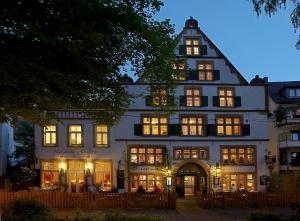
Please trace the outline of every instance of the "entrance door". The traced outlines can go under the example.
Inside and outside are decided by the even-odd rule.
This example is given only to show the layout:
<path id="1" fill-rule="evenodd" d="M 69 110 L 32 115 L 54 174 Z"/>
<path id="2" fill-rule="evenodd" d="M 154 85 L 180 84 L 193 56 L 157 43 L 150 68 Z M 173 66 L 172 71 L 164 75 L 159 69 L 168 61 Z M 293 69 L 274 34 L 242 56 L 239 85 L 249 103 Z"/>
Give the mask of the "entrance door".
<path id="1" fill-rule="evenodd" d="M 185 196 L 194 196 L 195 194 L 195 176 L 184 176 L 184 192 Z"/>
<path id="2" fill-rule="evenodd" d="M 84 190 L 84 162 L 80 161 L 69 161 L 68 164 L 68 169 L 67 173 L 68 183 L 69 192 L 83 192 Z"/>

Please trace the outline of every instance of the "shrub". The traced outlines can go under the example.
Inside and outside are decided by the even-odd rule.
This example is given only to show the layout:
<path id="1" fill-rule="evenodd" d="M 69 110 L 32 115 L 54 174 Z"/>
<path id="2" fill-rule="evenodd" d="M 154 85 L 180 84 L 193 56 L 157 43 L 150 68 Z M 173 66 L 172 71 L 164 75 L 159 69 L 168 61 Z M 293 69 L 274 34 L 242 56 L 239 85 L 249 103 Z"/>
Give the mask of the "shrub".
<path id="1" fill-rule="evenodd" d="M 47 208 L 46 206 L 34 200 L 30 199 L 20 199 L 12 202 L 5 208 L 4 209 L 2 215 L 2 220 L 5 221 L 53 221 L 54 219 L 51 213 Z"/>
<path id="2" fill-rule="evenodd" d="M 282 218 L 274 214 L 266 212 L 257 212 L 255 213 L 250 214 L 249 218 L 248 216 L 248 221 L 283 221 L 283 219 L 280 219 Z"/>

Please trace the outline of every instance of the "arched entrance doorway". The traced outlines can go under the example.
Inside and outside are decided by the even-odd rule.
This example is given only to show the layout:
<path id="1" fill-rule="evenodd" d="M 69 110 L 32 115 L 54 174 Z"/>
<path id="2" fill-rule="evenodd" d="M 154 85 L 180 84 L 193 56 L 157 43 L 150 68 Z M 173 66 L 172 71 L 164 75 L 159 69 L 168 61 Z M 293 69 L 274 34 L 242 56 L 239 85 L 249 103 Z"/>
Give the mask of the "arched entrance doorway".
<path id="1" fill-rule="evenodd" d="M 180 166 L 175 175 L 176 175 L 176 191 L 179 197 L 180 196 L 195 196 L 196 192 L 200 191 L 205 192 L 207 192 L 208 181 L 208 177 L 206 172 L 204 168 L 198 164 L 193 162 L 188 162 Z"/>

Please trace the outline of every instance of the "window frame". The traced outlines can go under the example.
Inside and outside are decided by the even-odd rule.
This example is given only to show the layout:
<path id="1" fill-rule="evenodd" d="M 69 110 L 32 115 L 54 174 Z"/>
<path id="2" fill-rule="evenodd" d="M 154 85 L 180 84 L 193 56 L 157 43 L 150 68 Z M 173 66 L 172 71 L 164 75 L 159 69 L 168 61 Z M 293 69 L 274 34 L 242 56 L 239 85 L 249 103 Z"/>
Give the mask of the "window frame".
<path id="1" fill-rule="evenodd" d="M 190 36 L 192 37 L 187 37 L 183 38 L 183 42 L 185 46 L 185 54 L 188 56 L 201 56 L 201 44 L 202 46 L 201 38 L 199 37 L 194 37 Z M 187 51 L 188 51 L 187 48 L 190 47 L 191 49 L 191 54 L 188 54 Z M 192 44 L 190 45 L 188 45 L 186 44 L 188 40 L 190 40 Z M 194 41 L 196 40 L 198 41 L 198 45 L 194 45 Z M 198 54 L 195 54 L 195 48 L 198 48 Z"/>
<path id="2" fill-rule="evenodd" d="M 165 137 L 169 136 L 169 119 L 167 115 L 141 115 L 141 119 L 140 119 L 142 127 L 142 136 L 153 137 Z M 152 122 L 152 118 L 158 118 L 158 134 L 154 134 L 152 133 L 153 129 L 152 130 L 153 125 Z M 144 127 L 145 125 L 149 125 L 150 127 L 150 132 L 149 134 L 145 134 L 144 131 Z M 167 132 L 165 135 L 161 134 L 161 126 L 166 126 Z M 147 123 L 145 124 L 144 122 L 144 118 L 150 118 L 150 122 L 149 124 Z M 166 123 L 162 124 L 160 123 L 160 119 L 162 118 L 166 118 Z"/>
<path id="3" fill-rule="evenodd" d="M 181 147 L 177 146 L 179 147 L 174 147 L 173 152 L 173 159 L 176 160 L 208 160 L 209 158 L 209 148 L 207 147 Z M 189 150 L 190 154 L 190 157 L 188 158 L 184 158 L 184 150 Z M 193 150 L 197 150 L 198 152 L 198 156 L 197 158 L 193 158 L 192 156 L 192 152 Z M 201 156 L 200 151 L 205 151 L 206 153 L 206 157 L 199 157 Z M 177 156 L 176 151 L 181 151 L 181 156 L 179 159 Z"/>
<path id="4" fill-rule="evenodd" d="M 42 127 L 42 147 L 58 147 L 58 125 L 56 124 L 48 124 L 50 125 L 46 125 Z M 56 143 L 52 145 L 53 144 L 45 144 L 45 127 L 49 127 L 47 126 L 55 126 L 56 129 L 55 134 Z M 52 131 L 51 133 L 53 133 Z"/>
<path id="5" fill-rule="evenodd" d="M 96 181 L 96 173 L 105 173 L 109 171 L 103 171 L 105 170 L 100 171 L 96 170 L 96 163 L 100 162 L 103 163 L 109 163 L 110 165 L 110 187 L 108 188 L 112 189 L 113 185 L 113 161 L 109 159 L 96 159 L 92 161 L 93 167 L 92 176 L 93 174 L 93 181 L 96 185 L 97 184 Z"/>
<path id="6" fill-rule="evenodd" d="M 219 99 L 219 107 L 222 108 L 230 108 L 235 107 L 235 105 L 234 98 L 236 93 L 235 92 L 235 88 L 233 87 L 218 87 L 217 92 Z M 227 91 L 230 91 L 228 90 L 232 90 L 232 96 L 227 96 Z M 225 104 L 224 106 L 221 106 L 221 98 L 224 98 Z M 228 100 L 226 99 L 232 99 L 232 106 L 229 106 L 228 104 Z M 224 90 L 224 95 L 220 95 L 220 91 L 223 90 Z"/>
<path id="7" fill-rule="evenodd" d="M 213 70 L 214 72 L 214 62 L 212 61 L 197 61 L 196 64 L 198 73 L 198 77 L 199 81 L 210 81 L 214 81 Z M 204 74 L 205 79 L 203 80 L 200 77 L 200 72 L 201 70 Z M 210 79 L 208 79 L 207 74 L 208 72 L 212 72 L 211 73 L 212 78 Z M 199 65 L 204 65 L 205 69 L 199 69 Z M 211 65 L 212 67 L 212 69 L 207 69 L 206 67 L 207 65 Z"/>
<path id="8" fill-rule="evenodd" d="M 67 129 L 67 133 L 68 147 L 71 148 L 78 148 L 76 147 L 80 148 L 84 147 L 84 125 L 82 124 L 68 124 Z M 79 145 L 71 145 L 70 142 L 70 127 L 73 126 L 81 126 L 81 144 Z"/>
<path id="9" fill-rule="evenodd" d="M 127 151 L 128 151 L 129 154 L 128 155 L 129 159 L 128 160 L 130 164 L 140 166 L 152 166 L 163 165 L 165 162 L 166 158 L 165 153 L 166 155 L 166 150 L 165 146 L 155 145 L 144 146 L 142 145 L 131 145 L 133 146 L 129 146 Z M 154 164 L 148 163 L 148 157 L 149 155 L 153 155 L 154 159 Z M 140 163 L 140 155 L 144 155 L 145 163 Z M 161 163 L 157 162 L 157 156 L 161 156 L 162 161 Z M 132 155 L 136 155 L 136 161 L 138 162 L 132 162 Z M 145 151 L 144 153 L 140 153 L 139 149 L 145 149 Z M 136 153 L 132 153 L 131 150 L 133 149 L 137 149 L 137 151 Z M 148 150 L 150 149 L 154 149 L 154 151 L 153 153 L 149 153 Z M 161 149 L 162 153 L 157 153 L 157 149 Z"/>
<path id="10" fill-rule="evenodd" d="M 49 160 L 45 159 L 41 159 L 40 162 L 40 173 L 41 177 L 40 179 L 41 183 L 41 187 L 44 188 L 45 188 L 44 185 L 44 180 L 43 173 L 47 172 L 48 173 L 57 173 L 58 175 L 58 179 L 57 186 L 59 186 L 59 171 L 60 173 L 59 165 L 57 169 L 52 169 L 54 170 L 48 169 L 50 170 L 44 170 L 43 164 L 46 163 L 54 163 L 52 164 L 56 163 L 58 164 L 60 163 L 56 160 L 51 159 Z M 55 186 L 54 184 L 53 186 Z"/>
<path id="11" fill-rule="evenodd" d="M 287 91 L 287 97 L 292 98 L 299 98 L 300 96 L 300 88 L 296 87 L 294 88 L 288 88 Z M 291 95 L 292 90 L 294 93 L 294 95 Z"/>
<path id="12" fill-rule="evenodd" d="M 238 186 L 240 179 L 239 175 L 243 175 L 245 176 L 244 181 L 246 185 L 246 187 L 244 187 L 245 190 L 250 191 L 256 190 L 257 186 L 256 184 L 257 174 L 256 172 L 225 172 L 227 173 L 222 173 L 221 180 L 222 186 L 222 190 L 225 191 L 230 191 L 231 189 L 231 180 L 232 182 L 231 177 L 232 175 L 236 175 L 236 188 L 239 189 L 239 184 Z M 224 183 L 224 177 L 227 175 L 229 177 L 229 181 L 227 181 L 227 185 L 228 183 L 230 184 L 227 190 L 225 190 L 223 189 Z M 252 175 L 252 186 L 250 190 L 248 187 L 248 179 L 248 175 Z M 249 183 L 251 183 L 250 181 Z"/>
<path id="13" fill-rule="evenodd" d="M 206 132 L 207 118 L 205 115 L 180 115 L 180 135 L 184 137 L 202 137 L 206 136 Z M 196 126 L 196 133 L 195 135 L 191 135 L 190 132 L 190 127 L 192 126 Z M 184 135 L 183 132 L 183 126 L 187 126 L 188 128 L 188 135 Z M 190 124 L 189 121 L 190 118 L 196 118 L 196 123 L 194 124 Z M 183 118 L 188 118 L 188 122 L 187 124 L 183 124 Z M 199 126 L 202 126 L 202 132 L 203 132 L 200 136 L 199 131 Z M 201 118 L 202 120 L 202 124 L 199 124 L 198 122 L 198 118 Z"/>
<path id="14" fill-rule="evenodd" d="M 220 161 L 223 165 L 234 166 L 256 166 L 257 162 L 257 155 L 256 146 L 250 145 L 224 145 L 220 146 Z M 234 149 L 235 149 L 236 161 L 235 163 L 231 163 L 231 159 L 232 151 L 229 150 Z M 244 163 L 240 163 L 240 155 L 241 155 L 239 151 L 241 149 L 243 149 L 244 161 Z M 224 149 L 226 149 L 228 150 L 227 155 L 226 153 L 228 159 L 226 160 L 229 162 L 225 162 L 224 157 Z M 252 157 L 252 162 L 247 162 L 248 155 Z M 249 152 L 248 149 L 252 149 L 252 152 Z"/>
<path id="15" fill-rule="evenodd" d="M 243 117 L 239 115 L 216 115 L 215 119 L 216 129 L 216 136 L 219 137 L 238 137 L 242 136 Z M 226 130 L 227 126 L 230 126 L 231 128 L 232 134 L 228 135 L 227 136 Z M 239 126 L 239 129 L 240 133 L 238 134 L 234 134 L 234 128 L 235 126 Z M 218 131 L 219 128 L 217 127 L 221 126 L 222 125 L 223 129 L 223 134 L 219 134 Z M 231 118 L 231 124 L 226 124 L 226 118 Z M 218 118 L 223 118 L 223 124 L 219 124 L 218 123 Z M 239 118 L 239 124 L 235 124 L 234 122 L 234 118 Z"/>
<path id="16" fill-rule="evenodd" d="M 186 100 L 186 104 L 185 106 L 189 108 L 196 107 L 201 107 L 202 105 L 202 99 L 201 101 L 202 93 L 202 87 L 184 87 L 184 91 Z M 188 98 L 191 98 L 192 100 L 192 106 L 188 106 Z M 199 98 L 199 105 L 196 106 L 195 103 L 195 98 L 199 97 L 197 98 Z M 199 95 L 195 96 L 195 90 L 199 90 Z M 191 90 L 192 95 L 188 95 L 187 92 L 189 90 Z"/>
<path id="17" fill-rule="evenodd" d="M 152 88 L 150 93 L 151 99 L 153 106 L 157 106 L 155 107 L 162 106 L 167 106 L 168 104 L 168 102 L 169 92 L 167 88 L 163 87 L 159 88 L 159 87 L 157 88 Z M 158 101 L 156 104 L 156 99 L 158 99 Z M 165 94 L 162 93 L 165 92 Z"/>
<path id="18" fill-rule="evenodd" d="M 164 177 L 161 175 L 163 174 L 155 173 L 134 173 L 130 174 L 130 180 L 129 191 L 132 192 L 136 192 L 138 188 L 141 184 L 140 180 L 141 181 L 146 183 L 145 190 L 147 192 L 151 192 L 155 189 L 151 189 L 148 187 L 149 183 L 149 182 L 153 181 L 154 183 L 154 185 L 160 186 L 162 193 L 165 188 L 164 183 Z M 133 182 L 137 182 L 137 184 L 136 188 L 132 188 L 132 186 Z M 141 180 L 140 177 L 141 176 L 145 176 L 146 178 L 145 180 Z M 150 180 L 148 177 L 150 176 L 154 176 L 154 180 Z M 134 176 L 137 176 L 137 180 L 133 180 Z M 161 185 L 157 185 L 157 182 L 161 182 Z M 160 177 L 160 179 L 157 179 L 157 177 Z M 136 190 L 133 190 L 134 189 Z"/>
<path id="19" fill-rule="evenodd" d="M 94 130 L 94 148 L 106 148 L 110 147 L 110 127 L 108 125 L 102 124 L 94 124 L 93 128 Z M 98 134 L 97 130 L 97 126 L 106 126 L 107 128 L 107 144 L 105 145 L 101 145 L 97 144 L 97 136 Z"/>
<path id="20" fill-rule="evenodd" d="M 182 62 L 178 61 L 180 62 L 176 62 L 172 64 L 172 69 L 177 72 L 178 72 L 178 75 L 173 75 L 172 78 L 176 81 L 185 81 L 187 80 L 186 75 L 186 63 Z M 183 67 L 183 69 L 180 68 L 181 64 Z"/>

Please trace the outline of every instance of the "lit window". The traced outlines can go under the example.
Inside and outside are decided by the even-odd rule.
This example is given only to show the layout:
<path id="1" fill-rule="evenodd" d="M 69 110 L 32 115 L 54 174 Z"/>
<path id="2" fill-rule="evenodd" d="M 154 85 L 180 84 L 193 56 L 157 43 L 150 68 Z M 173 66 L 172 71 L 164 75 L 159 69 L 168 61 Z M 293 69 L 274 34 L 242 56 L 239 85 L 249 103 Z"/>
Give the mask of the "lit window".
<path id="1" fill-rule="evenodd" d="M 185 136 L 203 136 L 204 134 L 204 118 L 202 117 L 194 117 L 190 116 L 192 117 L 182 117 L 181 120 L 181 127 L 182 135 Z"/>
<path id="2" fill-rule="evenodd" d="M 186 47 L 186 55 L 199 55 L 200 53 L 200 44 L 198 39 L 186 39 L 185 43 Z"/>
<path id="3" fill-rule="evenodd" d="M 148 117 L 144 117 L 142 118 L 143 128 L 143 135 L 149 135 L 164 136 L 168 135 L 168 122 L 167 117 L 160 117 L 162 116 L 154 117 L 150 116 Z"/>
<path id="4" fill-rule="evenodd" d="M 44 136 L 43 137 L 44 143 L 43 141 L 44 146 L 56 146 L 57 144 L 57 130 L 56 125 L 47 125 L 49 126 L 45 126 L 43 129 Z"/>
<path id="5" fill-rule="evenodd" d="M 234 105 L 234 90 L 231 88 L 223 88 L 218 90 L 219 100 L 220 101 L 219 106 L 222 107 L 233 107 Z"/>
<path id="6" fill-rule="evenodd" d="M 82 125 L 69 125 L 69 145 L 72 146 L 82 146 L 83 142 L 82 141 L 83 134 L 82 133 Z"/>
<path id="7" fill-rule="evenodd" d="M 102 191 L 107 191 L 111 190 L 112 181 L 111 172 L 111 162 L 109 161 L 95 161 L 94 166 L 95 182 L 98 187 L 102 189 L 98 189 Z"/>
<path id="8" fill-rule="evenodd" d="M 212 81 L 213 79 L 213 67 L 212 63 L 199 63 L 198 66 L 199 80 L 208 81 Z"/>
<path id="9" fill-rule="evenodd" d="M 176 160 L 189 159 L 207 159 L 208 155 L 208 153 L 207 149 L 202 148 L 198 148 L 192 147 L 194 148 L 176 148 L 174 153 L 174 157 Z"/>
<path id="10" fill-rule="evenodd" d="M 223 164 L 245 164 L 254 164 L 255 155 L 254 148 L 252 147 L 223 147 L 222 150 L 222 160 Z"/>
<path id="11" fill-rule="evenodd" d="M 187 88 L 185 89 L 186 99 L 186 106 L 191 107 L 197 107 L 201 106 L 201 95 L 200 88 Z"/>
<path id="12" fill-rule="evenodd" d="M 96 125 L 95 128 L 95 143 L 96 147 L 107 147 L 108 145 L 108 126 L 106 125 Z"/>
<path id="13" fill-rule="evenodd" d="M 54 161 L 42 161 L 41 166 L 41 172 L 42 188 L 50 188 L 57 187 L 59 184 L 59 173 L 58 162 Z"/>
<path id="14" fill-rule="evenodd" d="M 173 79 L 180 81 L 186 80 L 185 73 L 185 65 L 182 63 L 178 63 L 180 64 L 173 64 L 172 67 L 175 71 L 176 73 L 173 74 Z"/>
<path id="15" fill-rule="evenodd" d="M 163 179 L 163 177 L 159 175 L 149 174 L 137 174 L 131 176 L 131 191 L 133 192 L 137 191 L 138 187 L 141 186 L 147 191 L 151 192 L 154 191 L 156 185 L 162 191 L 164 190 Z"/>
<path id="16" fill-rule="evenodd" d="M 223 191 L 228 191 L 237 190 L 242 191 L 246 190 L 249 191 L 253 191 L 254 189 L 254 174 L 250 173 L 246 173 L 230 174 L 226 174 L 226 173 L 222 175 L 222 185 Z"/>
<path id="17" fill-rule="evenodd" d="M 134 164 L 145 164 L 149 165 L 158 164 L 162 164 L 163 162 L 163 148 L 159 147 L 133 147 L 131 148 L 130 149 L 130 162 Z"/>
<path id="18" fill-rule="evenodd" d="M 152 101 L 153 105 L 158 106 L 163 106 L 167 105 L 168 98 L 168 94 L 167 89 L 163 88 L 156 88 L 158 89 L 153 89 L 151 95 L 152 97 Z"/>
<path id="19" fill-rule="evenodd" d="M 217 117 L 216 121 L 217 125 L 217 135 L 220 136 L 234 136 L 241 135 L 241 121 L 240 117 Z"/>

